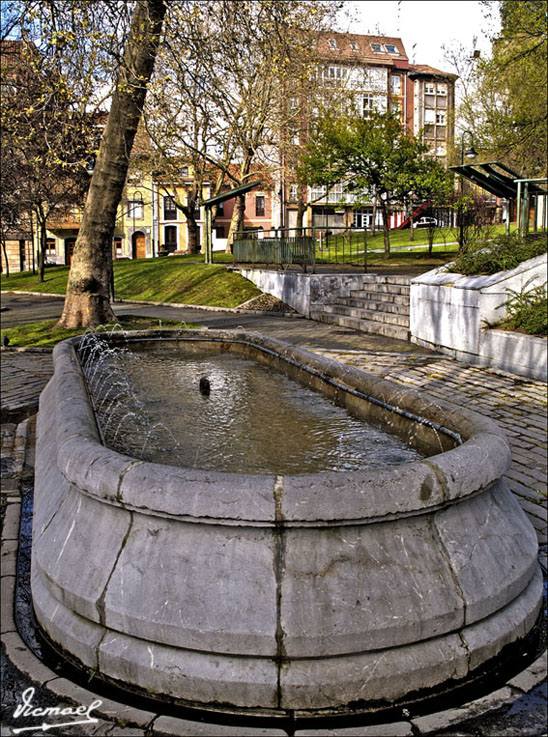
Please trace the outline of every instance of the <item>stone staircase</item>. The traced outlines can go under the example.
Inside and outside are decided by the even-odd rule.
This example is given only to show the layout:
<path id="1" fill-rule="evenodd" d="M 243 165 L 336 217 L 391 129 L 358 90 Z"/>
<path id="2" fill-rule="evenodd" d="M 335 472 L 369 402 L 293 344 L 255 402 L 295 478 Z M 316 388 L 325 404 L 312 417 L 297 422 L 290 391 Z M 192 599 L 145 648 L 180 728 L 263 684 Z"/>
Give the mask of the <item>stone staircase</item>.
<path id="1" fill-rule="evenodd" d="M 327 304 L 312 303 L 310 313 L 311 319 L 355 329 L 363 332 L 383 335 L 387 337 L 405 340 L 409 340 L 409 327 L 410 277 L 391 275 L 382 276 L 376 275 L 364 275 L 363 288 L 344 290 Z"/>

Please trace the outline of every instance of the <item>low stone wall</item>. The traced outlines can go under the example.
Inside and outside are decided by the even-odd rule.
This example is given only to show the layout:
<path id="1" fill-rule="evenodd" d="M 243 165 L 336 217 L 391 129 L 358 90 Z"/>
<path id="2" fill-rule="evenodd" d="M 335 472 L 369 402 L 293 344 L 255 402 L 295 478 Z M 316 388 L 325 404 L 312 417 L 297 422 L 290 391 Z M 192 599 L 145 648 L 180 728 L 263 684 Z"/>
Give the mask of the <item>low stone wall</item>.
<path id="1" fill-rule="evenodd" d="M 239 273 L 256 285 L 260 290 L 276 297 L 292 307 L 306 318 L 310 318 L 311 307 L 315 304 L 329 304 L 338 296 L 349 294 L 351 289 L 362 289 L 365 282 L 375 279 L 371 275 L 361 274 L 301 274 L 251 268 L 242 268 Z"/>
<path id="2" fill-rule="evenodd" d="M 511 295 L 509 290 L 518 292 L 545 283 L 547 276 L 547 258 L 545 254 L 525 262 L 515 269 L 488 276 L 464 276 L 460 274 L 446 272 L 443 267 L 428 272 L 411 280 L 410 301 L 410 320 L 411 340 L 426 347 L 434 349 L 470 363 L 494 367 L 534 379 L 547 381 L 547 363 L 546 340 L 498 330 L 489 330 L 487 325 L 503 320 L 506 313 L 504 303 Z"/>
<path id="3" fill-rule="evenodd" d="M 542 587 L 535 531 L 502 479 L 511 459 L 506 438 L 493 422 L 474 413 L 449 406 L 349 367 L 260 335 L 221 331 L 157 331 L 136 336 L 184 352 L 185 343 L 207 342 L 213 349 L 235 351 L 277 368 L 327 394 L 361 417 L 383 422 L 429 455 L 423 461 L 361 472 L 284 476 L 215 472 L 145 463 L 102 446 L 75 349 L 78 338 L 59 344 L 54 351 L 55 374 L 42 396 L 38 419 L 32 561 L 32 592 L 37 619 L 49 637 L 91 670 L 151 693 L 210 709 L 240 709 L 255 713 L 282 713 L 365 708 L 369 702 L 393 702 L 411 693 L 463 677 L 530 630 L 541 605 Z"/>

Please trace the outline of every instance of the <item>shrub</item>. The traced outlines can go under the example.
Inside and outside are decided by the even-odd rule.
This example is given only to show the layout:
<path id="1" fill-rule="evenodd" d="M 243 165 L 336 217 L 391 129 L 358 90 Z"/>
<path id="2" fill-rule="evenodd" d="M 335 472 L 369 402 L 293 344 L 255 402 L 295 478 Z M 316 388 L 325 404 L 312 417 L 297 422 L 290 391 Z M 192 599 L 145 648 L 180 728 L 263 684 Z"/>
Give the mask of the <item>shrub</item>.
<path id="1" fill-rule="evenodd" d="M 532 234 L 525 237 L 521 237 L 514 233 L 509 235 L 503 234 L 497 236 L 488 242 L 480 242 L 474 245 L 467 253 L 460 255 L 448 269 L 448 271 L 468 275 L 492 274 L 514 268 L 524 261 L 547 252 L 548 238 L 548 233 Z"/>
<path id="2" fill-rule="evenodd" d="M 503 326 L 533 335 L 548 335 L 548 298 L 545 283 L 526 292 L 523 288 L 520 292 L 509 290 L 512 296 L 505 302 L 507 310 L 507 317 Z"/>

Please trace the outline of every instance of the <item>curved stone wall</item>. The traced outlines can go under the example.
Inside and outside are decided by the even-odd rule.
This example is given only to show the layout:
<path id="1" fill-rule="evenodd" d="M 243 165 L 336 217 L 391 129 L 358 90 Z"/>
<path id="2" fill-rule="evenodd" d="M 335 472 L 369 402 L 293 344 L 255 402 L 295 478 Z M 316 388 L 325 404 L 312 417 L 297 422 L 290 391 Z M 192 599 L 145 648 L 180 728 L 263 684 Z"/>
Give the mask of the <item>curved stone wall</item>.
<path id="1" fill-rule="evenodd" d="M 48 635 L 87 666 L 148 691 L 211 708 L 258 710 L 334 710 L 372 701 L 392 701 L 412 692 L 463 677 L 530 629 L 538 615 L 543 587 L 536 559 L 536 533 L 502 479 L 510 460 L 508 442 L 494 423 L 474 413 L 456 409 L 358 371 L 263 336 L 221 331 L 160 332 L 162 350 L 188 350 L 198 341 L 214 350 L 231 350 L 286 370 L 292 377 L 323 391 L 361 416 L 385 422 L 429 454 L 423 461 L 364 472 L 287 476 L 226 473 L 179 468 L 135 460 L 102 446 L 72 339 L 54 350 L 55 373 L 41 399 L 38 427 L 32 567 L 32 591 L 37 618 Z M 141 347 L 151 338 L 146 334 L 134 334 Z"/>

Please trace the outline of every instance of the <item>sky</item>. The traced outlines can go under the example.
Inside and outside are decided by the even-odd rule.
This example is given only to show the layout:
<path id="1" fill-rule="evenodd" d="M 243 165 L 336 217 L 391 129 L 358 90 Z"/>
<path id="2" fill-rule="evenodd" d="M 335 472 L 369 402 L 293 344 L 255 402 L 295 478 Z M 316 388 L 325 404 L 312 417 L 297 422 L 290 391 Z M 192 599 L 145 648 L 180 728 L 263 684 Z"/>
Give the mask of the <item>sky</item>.
<path id="1" fill-rule="evenodd" d="M 349 0 L 343 4 L 353 13 L 355 20 L 349 25 L 348 21 L 341 20 L 342 29 L 359 33 L 401 37 L 410 61 L 420 64 L 427 64 L 448 72 L 454 71 L 444 58 L 442 45 L 451 46 L 457 42 L 470 49 L 476 48 L 480 50 L 482 57 L 489 55 L 490 47 L 488 36 L 498 30 L 497 2 L 493 0 L 492 18 L 487 20 L 479 0 L 384 0 Z"/>

